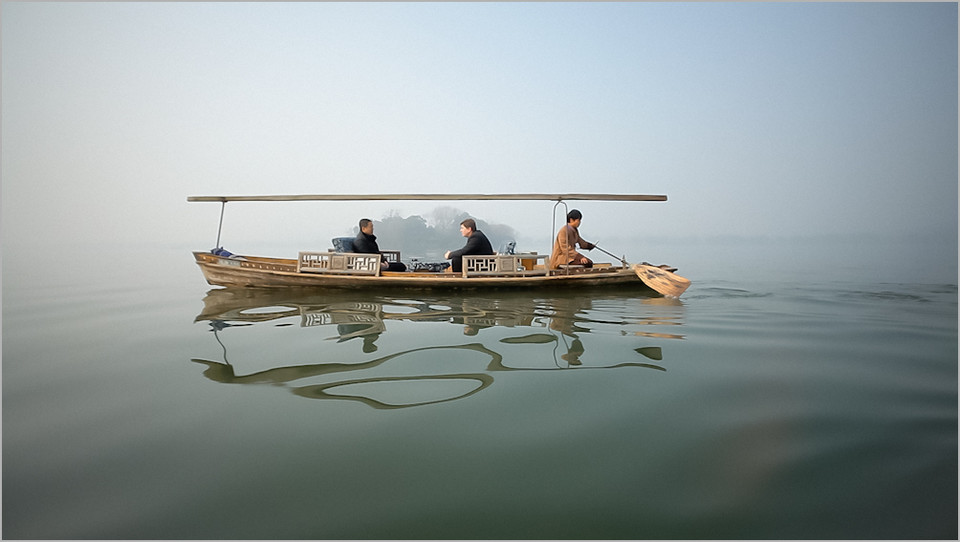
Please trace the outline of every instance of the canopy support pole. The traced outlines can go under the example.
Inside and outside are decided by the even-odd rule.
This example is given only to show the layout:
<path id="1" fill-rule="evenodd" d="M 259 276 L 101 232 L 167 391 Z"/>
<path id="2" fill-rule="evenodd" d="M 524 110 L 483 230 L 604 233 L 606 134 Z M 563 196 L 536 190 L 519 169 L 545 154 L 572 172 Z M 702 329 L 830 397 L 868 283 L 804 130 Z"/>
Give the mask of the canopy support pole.
<path id="1" fill-rule="evenodd" d="M 564 220 L 566 220 L 566 216 L 569 212 L 568 207 L 565 201 L 561 198 L 562 199 L 558 199 L 553 208 L 552 217 L 552 228 L 551 233 L 549 239 L 551 240 L 548 245 L 552 252 L 553 242 L 553 237 L 557 231 L 556 226 L 556 212 L 557 208 L 560 204 L 564 204 Z M 549 261 L 548 266 L 549 268 Z"/>
<path id="2" fill-rule="evenodd" d="M 225 208 L 226 201 L 223 201 L 222 203 L 219 224 L 218 229 L 217 240 L 214 248 L 220 248 L 220 241 L 222 229 L 222 225 Z"/>

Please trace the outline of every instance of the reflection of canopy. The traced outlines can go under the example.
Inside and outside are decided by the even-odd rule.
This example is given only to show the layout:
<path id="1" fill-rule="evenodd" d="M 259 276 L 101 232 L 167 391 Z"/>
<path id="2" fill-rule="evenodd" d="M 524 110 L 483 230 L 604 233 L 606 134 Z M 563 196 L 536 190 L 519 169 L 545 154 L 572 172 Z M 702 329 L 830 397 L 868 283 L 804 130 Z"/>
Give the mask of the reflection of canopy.
<path id="1" fill-rule="evenodd" d="M 289 388 L 298 396 L 316 399 L 327 399 L 356 400 L 378 409 L 394 409 L 446 402 L 468 397 L 493 384 L 493 376 L 483 373 L 465 373 L 461 374 L 438 374 L 399 376 L 382 376 L 333 381 L 328 383 Z M 305 378 L 345 372 L 359 372 L 377 367 L 392 359 L 412 354 L 435 350 L 472 350 L 491 357 L 487 369 L 503 368 L 501 355 L 477 343 L 463 345 L 422 347 L 385 356 L 364 363 L 337 363 L 333 362 L 279 367 L 247 375 L 236 375 L 233 367 L 227 362 L 219 362 L 195 358 L 190 361 L 208 366 L 203 375 L 215 382 L 239 384 L 255 384 L 260 383 L 285 384 Z M 448 381 L 476 381 L 478 385 L 464 393 L 459 393 L 451 397 L 401 404 L 390 404 L 359 394 L 327 392 L 331 389 L 365 384 L 424 381 L 425 380 Z"/>
<path id="2" fill-rule="evenodd" d="M 391 360 L 411 354 L 441 350 L 472 350 L 490 357 L 485 373 L 426 374 L 402 376 L 383 376 L 338 380 L 323 384 L 316 384 L 289 388 L 294 395 L 314 399 L 354 400 L 378 409 L 395 409 L 447 402 L 469 397 L 490 386 L 495 378 L 488 372 L 513 371 L 540 371 L 556 369 L 516 369 L 505 366 L 501 354 L 477 343 L 459 345 L 422 347 L 392 354 L 362 363 L 325 363 L 279 367 L 247 375 L 236 375 L 230 363 L 194 358 L 190 361 L 208 366 L 203 375 L 216 382 L 232 384 L 287 384 L 301 379 L 347 372 L 359 372 L 377 367 Z M 446 397 L 400 404 L 391 404 L 356 392 L 342 391 L 328 391 L 358 385 L 418 381 L 475 381 L 479 384 L 465 392 Z M 610 366 L 583 368 L 578 370 L 597 370 L 627 367 L 641 367 L 664 371 L 663 367 L 647 363 L 625 362 Z"/>

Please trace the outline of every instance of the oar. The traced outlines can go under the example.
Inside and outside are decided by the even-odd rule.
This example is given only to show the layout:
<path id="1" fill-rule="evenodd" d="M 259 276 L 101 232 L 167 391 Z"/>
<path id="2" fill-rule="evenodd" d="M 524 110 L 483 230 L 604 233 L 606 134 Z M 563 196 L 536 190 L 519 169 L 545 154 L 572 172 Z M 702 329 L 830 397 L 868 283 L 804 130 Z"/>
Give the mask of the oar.
<path id="1" fill-rule="evenodd" d="M 645 264 L 635 264 L 631 267 L 637 275 L 645 284 L 659 293 L 665 296 L 679 297 L 691 284 L 690 280 L 664 269 L 643 263 Z M 597 246 L 593 246 L 611 257 L 619 259 L 625 267 L 630 265 L 623 257 L 619 257 Z"/>
<path id="2" fill-rule="evenodd" d="M 614 258 L 619 259 L 624 267 L 626 267 L 630 265 L 622 256 L 617 256 L 596 245 L 593 247 Z"/>

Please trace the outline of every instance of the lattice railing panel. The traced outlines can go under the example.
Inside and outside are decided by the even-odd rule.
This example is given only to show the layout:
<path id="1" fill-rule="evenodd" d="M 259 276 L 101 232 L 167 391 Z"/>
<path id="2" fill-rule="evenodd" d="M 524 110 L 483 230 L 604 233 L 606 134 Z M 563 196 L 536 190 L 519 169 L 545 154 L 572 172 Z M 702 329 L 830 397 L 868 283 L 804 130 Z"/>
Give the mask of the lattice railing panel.
<path id="1" fill-rule="evenodd" d="M 369 275 L 378 275 L 380 268 L 380 256 L 375 254 L 338 253 L 321 252 L 300 252 L 298 260 L 298 272 L 358 274 Z"/>
<path id="2" fill-rule="evenodd" d="M 538 259 L 545 259 L 545 255 L 538 255 L 534 253 L 526 254 L 502 255 L 478 256 L 472 255 L 463 257 L 463 277 L 487 275 L 521 276 L 539 274 L 546 274 L 546 270 L 537 270 L 533 269 Z"/>

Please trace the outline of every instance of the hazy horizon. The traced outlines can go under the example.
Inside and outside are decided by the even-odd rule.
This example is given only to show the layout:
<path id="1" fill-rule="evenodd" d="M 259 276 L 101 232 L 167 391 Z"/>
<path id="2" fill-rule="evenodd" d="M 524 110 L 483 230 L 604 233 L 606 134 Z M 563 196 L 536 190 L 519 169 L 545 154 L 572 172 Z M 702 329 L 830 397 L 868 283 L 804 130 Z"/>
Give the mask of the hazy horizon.
<path id="1" fill-rule="evenodd" d="M 584 213 L 584 237 L 606 239 L 799 238 L 840 234 L 957 239 L 957 5 L 953 3 L 60 3 L 2 3 L 2 233 L 4 246 L 38 247 L 107 241 L 122 246 L 180 245 L 209 249 L 216 237 L 219 204 L 186 202 L 191 195 L 351 193 L 588 192 L 666 194 L 666 203 L 571 202 Z M 302 243 L 343 234 L 361 218 L 428 214 L 436 202 L 228 204 L 224 224 L 225 245 L 274 239 Z M 552 202 L 461 202 L 456 207 L 490 222 L 507 224 L 531 239 L 550 241 Z"/>

